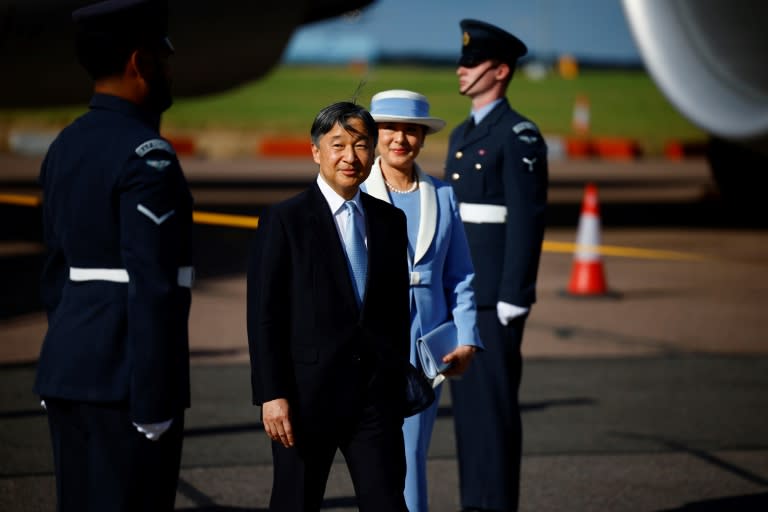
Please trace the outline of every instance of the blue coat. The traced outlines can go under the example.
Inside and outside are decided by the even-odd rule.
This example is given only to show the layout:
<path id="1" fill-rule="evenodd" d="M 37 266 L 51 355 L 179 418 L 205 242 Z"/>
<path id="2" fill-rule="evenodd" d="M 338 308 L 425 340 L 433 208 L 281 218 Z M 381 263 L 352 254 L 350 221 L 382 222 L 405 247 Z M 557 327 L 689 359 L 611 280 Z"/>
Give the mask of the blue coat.
<path id="1" fill-rule="evenodd" d="M 449 185 L 426 174 L 416 164 L 416 171 L 419 180 L 420 216 L 418 235 L 413 258 L 410 262 L 411 282 L 410 291 L 421 333 L 426 334 L 452 317 L 457 328 L 459 344 L 482 346 L 476 325 L 476 307 L 472 285 L 474 271 L 464 230 L 458 211 L 457 202 L 453 191 Z M 377 158 L 370 175 L 361 188 L 369 194 L 387 202 L 391 202 Z"/>
<path id="2" fill-rule="evenodd" d="M 133 422 L 150 423 L 168 420 L 181 413 L 190 402 L 189 359 L 187 324 L 190 304 L 192 227 L 192 197 L 172 146 L 158 135 L 159 116 L 149 114 L 127 100 L 96 93 L 91 102 L 89 111 L 63 130 L 51 146 L 42 165 L 40 180 L 44 193 L 43 220 L 47 257 L 42 278 L 42 297 L 48 313 L 48 328 L 39 359 L 34 391 L 44 397 L 93 402 L 128 401 Z"/>

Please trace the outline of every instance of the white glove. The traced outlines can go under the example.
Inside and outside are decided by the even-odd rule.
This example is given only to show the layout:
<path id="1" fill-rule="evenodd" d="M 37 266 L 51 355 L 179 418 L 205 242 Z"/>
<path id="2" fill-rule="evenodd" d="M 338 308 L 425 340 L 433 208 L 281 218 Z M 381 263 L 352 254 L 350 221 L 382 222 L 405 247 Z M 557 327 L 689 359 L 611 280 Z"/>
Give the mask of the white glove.
<path id="1" fill-rule="evenodd" d="M 156 423 L 142 424 L 133 423 L 137 430 L 146 436 L 149 440 L 153 441 L 157 441 L 160 437 L 171 425 L 173 420 L 172 419 L 165 421 Z"/>
<path id="2" fill-rule="evenodd" d="M 502 325 L 507 326 L 510 321 L 529 312 L 529 308 L 516 306 L 502 301 L 497 302 L 497 315 L 499 320 Z"/>
<path id="3" fill-rule="evenodd" d="M 44 400 L 41 400 L 40 403 L 41 407 L 45 410 L 47 410 L 47 408 L 46 404 Z"/>

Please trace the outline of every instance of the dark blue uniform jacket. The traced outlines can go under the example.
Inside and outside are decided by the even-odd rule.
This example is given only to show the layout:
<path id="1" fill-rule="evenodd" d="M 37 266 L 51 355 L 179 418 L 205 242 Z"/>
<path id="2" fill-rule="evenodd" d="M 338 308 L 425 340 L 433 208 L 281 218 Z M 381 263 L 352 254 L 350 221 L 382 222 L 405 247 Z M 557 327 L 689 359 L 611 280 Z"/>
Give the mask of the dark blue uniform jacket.
<path id="1" fill-rule="evenodd" d="M 445 180 L 452 184 L 462 210 L 462 203 L 473 205 L 493 205 L 507 207 L 506 222 L 479 223 L 466 221 L 462 215 L 476 274 L 473 284 L 478 307 L 494 307 L 499 300 L 525 308 L 535 302 L 536 280 L 544 232 L 548 176 L 547 147 L 537 127 L 511 108 L 505 98 L 475 127 L 467 134 L 467 120 L 451 132 L 445 170 Z"/>
<path id="2" fill-rule="evenodd" d="M 128 401 L 134 423 L 149 423 L 170 419 L 189 406 L 189 354 L 187 328 L 192 275 L 191 260 L 192 198 L 176 156 L 170 144 L 158 135 L 159 116 L 148 114 L 132 103 L 113 96 L 96 94 L 91 100 L 90 111 L 65 128 L 50 147 L 42 166 L 40 180 L 44 192 L 43 207 L 44 238 L 48 253 L 42 279 L 42 296 L 50 320 L 38 363 L 35 392 L 44 397 L 97 402 Z"/>

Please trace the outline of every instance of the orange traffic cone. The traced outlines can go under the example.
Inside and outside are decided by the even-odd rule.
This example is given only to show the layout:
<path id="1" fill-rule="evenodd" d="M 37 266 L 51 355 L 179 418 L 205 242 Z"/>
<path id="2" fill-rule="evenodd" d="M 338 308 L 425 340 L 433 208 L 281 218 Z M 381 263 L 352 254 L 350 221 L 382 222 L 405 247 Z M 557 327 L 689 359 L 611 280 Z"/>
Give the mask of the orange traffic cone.
<path id="1" fill-rule="evenodd" d="M 588 136 L 590 132 L 590 103 L 589 98 L 585 95 L 581 94 L 575 98 L 572 117 L 572 127 L 573 133 L 579 136 Z"/>
<path id="2" fill-rule="evenodd" d="M 598 296 L 607 295 L 608 291 L 601 256 L 598 250 L 600 245 L 600 219 L 598 202 L 597 187 L 590 183 L 585 188 L 577 235 L 576 246 L 570 281 L 567 290 L 568 294 L 574 296 Z"/>

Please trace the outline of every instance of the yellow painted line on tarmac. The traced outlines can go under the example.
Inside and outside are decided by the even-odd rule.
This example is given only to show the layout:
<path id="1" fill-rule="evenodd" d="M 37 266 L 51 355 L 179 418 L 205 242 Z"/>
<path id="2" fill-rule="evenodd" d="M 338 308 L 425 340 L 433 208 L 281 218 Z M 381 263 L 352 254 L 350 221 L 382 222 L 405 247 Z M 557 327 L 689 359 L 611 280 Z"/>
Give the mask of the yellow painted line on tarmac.
<path id="1" fill-rule="evenodd" d="M 258 227 L 259 217 L 200 211 L 193 211 L 193 218 L 194 222 L 201 224 L 215 225 L 253 229 Z M 7 204 L 21 206 L 37 207 L 42 203 L 42 199 L 34 195 L 14 194 L 0 194 L 0 204 Z"/>
<path id="2" fill-rule="evenodd" d="M 42 202 L 41 198 L 32 195 L 12 194 L 0 194 L 0 203 L 16 205 L 23 206 L 29 206 L 34 207 L 39 206 Z"/>
<path id="3" fill-rule="evenodd" d="M 213 212 L 193 211 L 193 219 L 195 223 L 202 224 L 214 225 L 252 229 L 257 229 L 260 217 L 251 216 L 215 213 Z"/>
<path id="4" fill-rule="evenodd" d="M 631 258 L 674 261 L 705 261 L 713 259 L 699 254 L 673 251 L 648 249 L 632 247 L 602 245 L 590 248 L 600 255 Z M 255 216 L 238 215 L 201 211 L 193 211 L 193 219 L 195 223 L 201 224 L 250 229 L 258 229 L 259 217 Z M 39 206 L 42 202 L 41 198 L 32 195 L 12 194 L 0 194 L 0 203 L 34 207 Z M 543 245 L 544 252 L 573 254 L 577 248 L 577 244 L 568 242 L 548 241 L 544 240 Z"/>
<path id="5" fill-rule="evenodd" d="M 593 251 L 601 255 L 642 259 L 682 261 L 706 261 L 712 259 L 699 254 L 674 251 L 647 249 L 641 248 L 618 246 L 602 245 L 600 246 L 586 246 L 585 248 Z M 568 253 L 573 253 L 578 249 L 578 244 L 566 242 L 543 241 L 543 249 L 545 252 Z"/>

